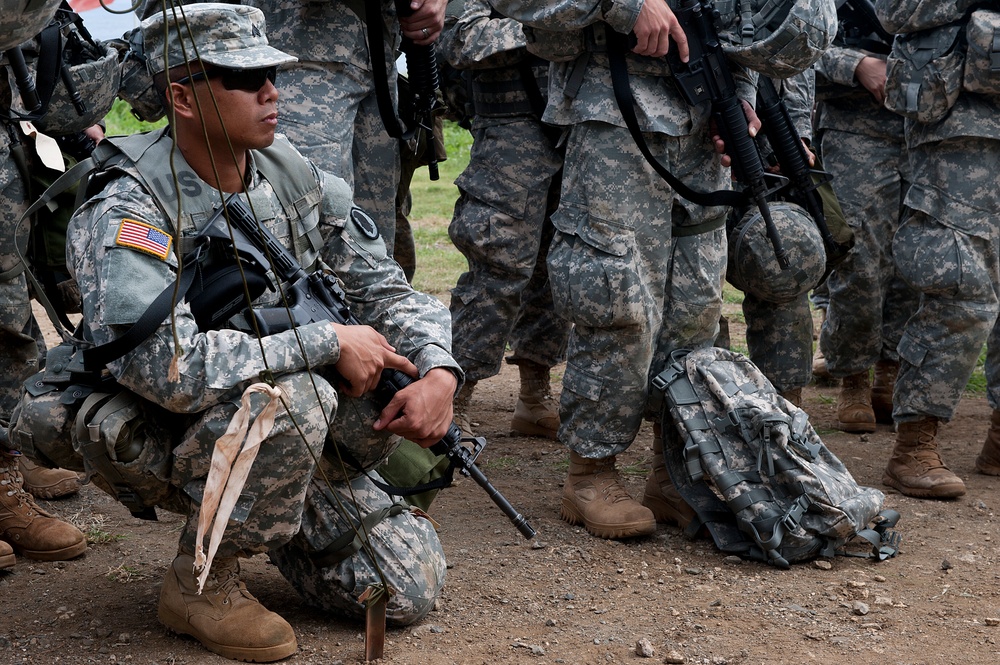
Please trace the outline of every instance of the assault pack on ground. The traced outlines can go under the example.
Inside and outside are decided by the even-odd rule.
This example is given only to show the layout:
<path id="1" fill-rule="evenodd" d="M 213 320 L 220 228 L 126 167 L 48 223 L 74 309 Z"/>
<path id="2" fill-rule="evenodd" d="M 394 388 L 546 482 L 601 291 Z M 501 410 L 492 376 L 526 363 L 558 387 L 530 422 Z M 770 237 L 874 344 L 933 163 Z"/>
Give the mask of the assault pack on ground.
<path id="1" fill-rule="evenodd" d="M 881 561 L 897 554 L 899 534 L 891 529 L 900 517 L 896 511 L 883 509 L 884 495 L 876 489 L 859 486 L 840 460 L 822 442 L 803 411 L 781 397 L 769 381 L 746 356 L 717 347 L 693 351 L 674 351 L 669 366 L 653 380 L 654 389 L 663 395 L 664 457 L 675 487 L 699 517 L 685 530 L 691 538 L 705 528 L 721 551 L 787 568 L 791 563 L 838 554 L 871 557 Z"/>

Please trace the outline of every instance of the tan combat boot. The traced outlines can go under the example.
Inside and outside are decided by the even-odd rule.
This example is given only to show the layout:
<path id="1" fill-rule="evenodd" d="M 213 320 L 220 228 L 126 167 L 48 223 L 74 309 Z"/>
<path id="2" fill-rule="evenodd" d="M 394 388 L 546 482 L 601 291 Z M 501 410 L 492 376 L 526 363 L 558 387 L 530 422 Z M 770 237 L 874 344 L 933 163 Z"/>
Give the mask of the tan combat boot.
<path id="1" fill-rule="evenodd" d="M 915 422 L 899 423 L 895 447 L 885 469 L 882 482 L 887 485 L 895 488 L 905 495 L 918 498 L 953 498 L 964 495 L 966 490 L 963 481 L 945 466 L 938 453 L 936 438 L 939 421 L 931 416 Z"/>
<path id="2" fill-rule="evenodd" d="M 812 362 L 812 369 L 813 375 L 820 379 L 829 380 L 833 378 L 828 369 L 825 357 L 820 348 L 818 340 L 819 334 L 826 319 L 826 308 L 819 308 L 820 314 L 820 323 L 815 329 L 815 334 L 814 338 L 817 342 Z"/>
<path id="3" fill-rule="evenodd" d="M 872 408 L 871 387 L 868 370 L 844 378 L 838 398 L 837 407 L 838 429 L 846 432 L 863 433 L 876 431 L 876 425 L 875 416 Z"/>
<path id="4" fill-rule="evenodd" d="M 25 490 L 37 498 L 49 500 L 69 496 L 78 492 L 81 485 L 79 476 L 70 470 L 46 468 L 38 465 L 23 455 L 19 458 L 19 469 L 22 475 Z"/>
<path id="5" fill-rule="evenodd" d="M 477 383 L 476 381 L 466 381 L 456 396 L 453 405 L 454 420 L 462 432 L 463 436 L 467 438 L 474 436 L 474 431 L 478 423 L 472 423 L 469 413 L 471 398 Z"/>
<path id="6" fill-rule="evenodd" d="M 780 393 L 781 396 L 796 407 L 802 408 L 802 387 L 797 388 L 793 388 Z"/>
<path id="7" fill-rule="evenodd" d="M 0 453 L 0 539 L 10 544 L 15 551 L 28 558 L 46 561 L 57 561 L 71 559 L 83 553 L 87 547 L 86 537 L 80 530 L 43 510 L 35 502 L 34 498 L 24 490 L 18 462 L 19 455 Z"/>
<path id="8" fill-rule="evenodd" d="M 893 424 L 892 412 L 893 408 L 893 397 L 894 387 L 900 366 L 898 361 L 878 360 L 875 365 L 873 382 L 871 390 L 871 399 L 873 412 L 877 423 L 886 424 Z"/>
<path id="9" fill-rule="evenodd" d="M 573 525 L 583 524 L 588 532 L 599 538 L 619 539 L 652 534 L 656 528 L 656 521 L 651 510 L 635 501 L 621 484 L 615 465 L 615 457 L 596 459 L 584 458 L 571 450 L 568 477 L 564 486 L 561 511 L 561 518 Z"/>
<path id="10" fill-rule="evenodd" d="M 656 423 L 653 429 L 653 455 L 652 468 L 647 480 L 642 501 L 642 505 L 651 510 L 657 522 L 662 523 L 675 524 L 684 530 L 696 517 L 696 513 L 684 500 L 678 492 L 671 479 L 665 463 L 663 452 L 662 425 Z"/>
<path id="11" fill-rule="evenodd" d="M 1000 476 L 1000 410 L 993 410 L 991 417 L 990 427 L 982 449 L 975 463 L 975 470 L 979 473 L 986 475 L 996 476 Z"/>
<path id="12" fill-rule="evenodd" d="M 560 423 L 558 407 L 550 392 L 550 368 L 536 363 L 523 362 L 518 365 L 520 377 L 520 391 L 510 426 L 511 434 L 556 439 Z"/>
<path id="13" fill-rule="evenodd" d="M 193 569 L 194 557 L 183 553 L 177 556 L 166 573 L 159 600 L 158 617 L 161 623 L 175 632 L 192 636 L 201 642 L 208 650 L 230 659 L 253 662 L 271 662 L 292 656 L 297 650 L 297 642 L 292 627 L 279 615 L 264 608 L 256 598 L 250 594 L 239 577 L 239 564 L 236 558 L 215 558 L 201 594 L 197 594 L 197 583 Z"/>
<path id="14" fill-rule="evenodd" d="M 9 544 L 3 541 L 0 541 L 0 569 L 4 569 L 9 568 L 15 565 L 16 559 L 13 549 Z"/>

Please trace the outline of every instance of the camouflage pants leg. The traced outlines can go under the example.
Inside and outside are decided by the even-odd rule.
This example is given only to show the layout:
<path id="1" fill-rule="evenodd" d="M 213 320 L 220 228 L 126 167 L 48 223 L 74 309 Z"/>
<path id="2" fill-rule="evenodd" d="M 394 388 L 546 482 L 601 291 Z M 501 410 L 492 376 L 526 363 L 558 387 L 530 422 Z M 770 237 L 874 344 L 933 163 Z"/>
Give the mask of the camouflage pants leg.
<path id="1" fill-rule="evenodd" d="M 369 476 L 359 476 L 348 483 L 343 481 L 328 484 L 317 475 L 309 486 L 301 532 L 289 543 L 271 552 L 270 558 L 308 603 L 341 617 L 364 619 L 365 607 L 357 598 L 371 586 L 386 583 L 395 591 L 388 600 L 387 621 L 394 625 L 405 625 L 418 620 L 429 612 L 444 585 L 446 570 L 443 548 L 430 521 L 407 510 L 392 510 L 393 498 L 373 485 Z M 353 552 L 341 550 L 338 539 L 345 534 L 353 534 L 358 538 L 357 545 L 366 540 L 368 545 Z M 381 515 L 381 519 L 363 529 L 358 525 L 367 515 Z M 351 535 L 347 535 L 346 542 L 351 543 Z M 372 477 L 381 480 L 373 471 Z"/>
<path id="2" fill-rule="evenodd" d="M 370 214 L 375 221 L 391 255 L 395 236 L 395 202 L 400 166 L 398 141 L 388 136 L 380 118 L 369 72 L 344 63 L 299 62 L 281 71 L 280 85 L 282 93 L 280 131 L 286 134 L 291 144 L 318 167 L 341 177 L 352 187 L 355 204 Z"/>
<path id="3" fill-rule="evenodd" d="M 777 304 L 763 301 L 748 292 L 744 297 L 743 310 L 746 322 L 746 336 L 750 359 L 771 382 L 779 393 L 805 386 L 811 380 L 812 332 L 812 322 L 807 295 L 803 295 L 788 303 Z"/>
<path id="4" fill-rule="evenodd" d="M 590 121 L 573 127 L 568 141 L 560 206 L 551 219 L 557 230 L 547 259 L 555 306 L 574 326 L 570 335 L 561 401 L 560 440 L 583 457 L 601 458 L 621 452 L 633 442 L 647 409 L 650 377 L 664 368 L 671 349 L 709 345 L 716 336 L 722 303 L 721 282 L 726 260 L 725 230 L 674 238 L 672 226 L 724 220 L 724 209 L 700 207 L 679 199 L 644 160 L 626 129 Z M 714 153 L 704 127 L 695 127 L 690 137 L 646 136 L 650 149 L 679 179 L 700 189 L 725 188 L 727 176 Z"/>
<path id="5" fill-rule="evenodd" d="M 327 413 L 331 418 L 337 407 L 337 394 L 328 382 L 317 376 L 314 383 L 305 372 L 283 376 L 275 382 L 282 389 L 287 409 L 279 406 L 273 429 L 261 445 L 241 494 L 252 498 L 253 502 L 245 521 L 228 524 L 218 552 L 219 557 L 239 555 L 246 556 L 264 552 L 288 541 L 298 532 L 304 509 L 306 490 L 327 437 Z M 187 430 L 180 444 L 173 451 L 174 456 L 171 482 L 183 490 L 203 488 L 209 472 L 215 441 L 223 435 L 239 406 L 238 401 L 218 405 L 206 411 Z M 181 547 L 191 553 L 195 549 L 199 504 L 193 503 L 180 540 Z M 265 404 L 265 396 L 255 395 L 252 401 L 252 418 L 256 418 Z"/>
<path id="6" fill-rule="evenodd" d="M 0 420 L 7 421 L 19 398 L 21 387 L 25 379 L 38 371 L 39 351 L 31 331 L 37 328 L 33 325 L 31 305 L 25 276 L 20 274 L 0 283 Z M 7 131 L 0 126 L 0 272 L 11 270 L 20 263 L 14 248 L 16 223 L 27 207 L 25 190 L 21 175 L 10 154 L 10 147 Z"/>
<path id="7" fill-rule="evenodd" d="M 543 240 L 552 182 L 563 161 L 536 120 L 524 120 L 476 128 L 470 162 L 456 182 L 461 192 L 449 230 L 450 238 L 468 260 L 469 270 L 461 275 L 451 295 L 452 352 L 472 382 L 498 374 L 508 341 L 515 342 L 523 357 L 552 365 L 561 359 L 569 324 L 555 314 L 544 270 Z"/>
<path id="8" fill-rule="evenodd" d="M 867 370 L 881 357 L 884 344 L 882 337 L 885 302 L 895 275 L 890 243 L 901 213 L 903 199 L 910 177 L 906 152 L 902 137 L 894 140 L 826 129 L 822 137 L 822 150 L 825 167 L 834 176 L 833 185 L 848 222 L 854 230 L 856 244 L 848 256 L 827 278 L 829 304 L 819 343 L 832 376 L 843 377 Z"/>
<path id="9" fill-rule="evenodd" d="M 901 277 L 922 293 L 918 310 L 907 323 L 898 347 L 901 364 L 894 395 L 894 419 L 898 422 L 933 416 L 947 421 L 952 417 L 980 353 L 994 325 L 998 310 L 997 288 L 1000 283 L 1000 254 L 995 210 L 1000 209 L 1000 192 L 996 185 L 996 175 L 1000 170 L 1000 142 L 971 137 L 948 139 L 911 149 L 915 177 L 905 202 L 911 209 L 893 238 L 893 252 Z"/>

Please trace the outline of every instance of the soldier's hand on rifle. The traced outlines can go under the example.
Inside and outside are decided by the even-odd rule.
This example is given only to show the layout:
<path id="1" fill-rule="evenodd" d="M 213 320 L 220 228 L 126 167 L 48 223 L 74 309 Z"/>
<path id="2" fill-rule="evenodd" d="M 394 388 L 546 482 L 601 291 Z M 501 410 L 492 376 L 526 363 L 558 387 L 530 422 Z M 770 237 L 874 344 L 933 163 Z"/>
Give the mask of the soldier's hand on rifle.
<path id="1" fill-rule="evenodd" d="M 399 16 L 402 34 L 412 40 L 415 44 L 423 46 L 429 45 L 435 41 L 443 29 L 445 10 L 448 0 L 409 0 L 409 7 L 413 13 L 406 17 Z"/>
<path id="2" fill-rule="evenodd" d="M 725 143 L 713 118 L 710 124 L 710 130 L 715 150 L 718 154 L 722 155 L 721 160 L 722 165 L 727 167 L 732 165 L 731 157 L 726 153 L 726 148 Z M 747 119 L 749 135 L 754 138 L 761 128 L 761 122 L 753 108 L 747 100 L 740 100 L 745 115 Z"/>
<path id="3" fill-rule="evenodd" d="M 412 383 L 396 393 L 381 413 L 374 426 L 375 431 L 386 429 L 424 447 L 430 447 L 444 437 L 453 421 L 453 398 L 458 384 L 456 376 L 449 370 L 442 368 L 431 369 L 421 380 Z"/>
<path id="4" fill-rule="evenodd" d="M 664 57 L 668 51 L 671 38 L 675 41 L 681 61 L 688 62 L 689 54 L 687 37 L 677 18 L 664 0 L 644 0 L 639 16 L 633 28 L 633 32 L 637 42 L 632 51 L 639 55 L 655 57 Z"/>
<path id="5" fill-rule="evenodd" d="M 418 376 L 418 371 L 415 365 L 406 358 L 396 353 L 394 349 L 382 335 L 369 326 L 355 325 L 345 325 L 332 323 L 337 333 L 340 346 L 340 358 L 334 366 L 345 382 L 339 389 L 351 397 L 359 397 L 374 389 L 378 385 L 383 369 L 397 369 L 414 378 Z"/>
<path id="6" fill-rule="evenodd" d="M 885 100 L 885 86 L 887 78 L 886 71 L 886 61 L 876 57 L 866 56 L 859 63 L 855 69 L 855 77 L 860 84 L 871 93 L 880 106 L 884 104 Z"/>

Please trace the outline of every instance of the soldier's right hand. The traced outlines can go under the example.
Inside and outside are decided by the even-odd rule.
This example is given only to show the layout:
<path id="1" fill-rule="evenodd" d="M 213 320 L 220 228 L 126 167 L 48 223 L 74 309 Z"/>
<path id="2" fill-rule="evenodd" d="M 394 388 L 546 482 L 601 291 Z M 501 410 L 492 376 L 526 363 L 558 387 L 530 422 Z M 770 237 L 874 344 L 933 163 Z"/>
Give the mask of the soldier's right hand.
<path id="1" fill-rule="evenodd" d="M 678 51 L 678 55 L 683 63 L 689 60 L 689 49 L 686 35 L 677 18 L 664 0 L 644 0 L 638 18 L 632 31 L 636 39 L 636 44 L 632 51 L 639 55 L 654 57 L 663 57 L 669 51 L 671 37 Z"/>
<path id="2" fill-rule="evenodd" d="M 355 325 L 345 325 L 333 323 L 340 345 L 340 358 L 334 366 L 346 383 L 339 388 L 346 394 L 352 397 L 359 397 L 374 389 L 378 384 L 383 369 L 397 369 L 414 378 L 418 377 L 418 368 L 406 358 L 396 353 L 394 349 L 382 335 L 369 326 Z"/>

